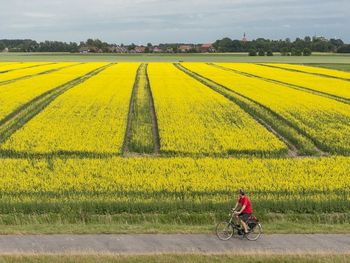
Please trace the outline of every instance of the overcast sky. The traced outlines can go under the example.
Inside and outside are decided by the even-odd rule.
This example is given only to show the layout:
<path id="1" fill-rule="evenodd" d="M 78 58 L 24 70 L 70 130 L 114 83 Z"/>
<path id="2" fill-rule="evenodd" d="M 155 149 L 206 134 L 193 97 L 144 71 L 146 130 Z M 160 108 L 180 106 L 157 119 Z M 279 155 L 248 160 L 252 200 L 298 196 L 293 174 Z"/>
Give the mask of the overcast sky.
<path id="1" fill-rule="evenodd" d="M 130 43 L 143 44 L 150 42 L 156 44 L 160 42 L 191 42 L 195 43 L 212 42 L 222 37 L 241 38 L 245 31 L 249 39 L 261 37 L 277 39 L 289 37 L 293 39 L 299 36 L 312 35 L 341 38 L 350 43 L 350 0 L 0 0 L 0 38 L 30 38 L 41 41 L 46 40 L 79 41 L 89 38 L 99 38 L 110 43 Z"/>

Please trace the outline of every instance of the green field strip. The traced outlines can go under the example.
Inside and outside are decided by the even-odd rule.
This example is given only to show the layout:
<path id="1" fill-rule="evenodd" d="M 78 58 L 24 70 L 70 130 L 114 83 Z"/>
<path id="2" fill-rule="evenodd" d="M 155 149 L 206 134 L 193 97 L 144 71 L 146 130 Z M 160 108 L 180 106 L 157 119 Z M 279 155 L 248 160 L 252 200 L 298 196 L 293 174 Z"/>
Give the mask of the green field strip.
<path id="1" fill-rule="evenodd" d="M 147 68 L 148 64 L 143 63 L 138 68 L 130 101 L 128 117 L 128 122 L 124 140 L 123 149 L 124 155 L 131 154 L 150 154 L 159 153 L 160 146 L 158 130 L 152 96 L 149 82 L 147 74 Z"/>
<path id="2" fill-rule="evenodd" d="M 60 70 L 68 68 L 82 64 L 84 63 L 76 63 L 78 64 L 74 64 L 61 67 L 44 71 L 42 72 L 37 73 L 23 76 L 8 80 L 2 81 L 0 81 L 0 86 L 12 83 L 17 81 L 31 78 L 42 75 L 51 73 L 56 72 Z"/>
<path id="3" fill-rule="evenodd" d="M 98 68 L 84 75 L 74 79 L 64 84 L 50 90 L 46 92 L 26 103 L 20 107 L 0 121 L 0 143 L 4 142 L 14 133 L 23 126 L 30 120 L 38 114 L 54 100 L 59 96 L 68 90 L 81 83 L 85 81 L 99 73 L 113 64 L 108 64 Z"/>
<path id="4" fill-rule="evenodd" d="M 330 75 L 321 73 L 317 73 L 305 71 L 301 69 L 297 69 L 287 68 L 280 66 L 270 64 L 258 63 L 254 63 L 258 65 L 267 67 L 280 69 L 289 71 L 294 72 L 302 73 L 312 75 L 329 78 L 332 78 L 346 81 L 350 81 L 350 78 L 346 78 Z"/>
<path id="5" fill-rule="evenodd" d="M 350 99 L 349 99 L 339 96 L 332 94 L 326 92 L 318 91 L 314 89 L 285 82 L 277 80 L 264 77 L 257 75 L 226 67 L 212 63 L 207 63 L 208 65 L 224 70 L 229 71 L 248 77 L 255 78 L 272 83 L 287 87 L 288 88 L 292 88 L 301 91 L 324 97 L 335 100 L 342 103 L 349 104 L 350 104 Z"/>
<path id="6" fill-rule="evenodd" d="M 0 71 L 0 74 L 11 72 L 13 71 L 26 69 L 33 68 L 41 66 L 49 65 L 53 64 L 57 64 L 57 62 L 49 62 L 51 63 L 39 64 L 34 65 L 30 66 L 27 66 L 19 68 L 17 68 L 6 70 Z"/>
<path id="7" fill-rule="evenodd" d="M 268 130 L 274 134 L 289 147 L 291 156 L 298 155 L 320 155 L 321 151 L 316 146 L 315 142 L 306 134 L 300 133 L 300 129 L 280 115 L 269 108 L 252 99 L 232 90 L 190 70 L 178 63 L 174 65 L 179 69 L 198 81 L 222 95 L 239 106 L 258 122 Z"/>

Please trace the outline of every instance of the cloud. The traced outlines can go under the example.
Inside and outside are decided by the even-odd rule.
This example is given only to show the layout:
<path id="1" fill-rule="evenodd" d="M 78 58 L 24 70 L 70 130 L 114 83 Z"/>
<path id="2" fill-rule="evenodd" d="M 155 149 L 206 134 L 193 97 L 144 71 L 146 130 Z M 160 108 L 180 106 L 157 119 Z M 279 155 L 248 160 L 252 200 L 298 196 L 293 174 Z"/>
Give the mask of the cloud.
<path id="1" fill-rule="evenodd" d="M 225 36 L 240 38 L 243 32 L 247 32 L 249 38 L 263 37 L 276 38 L 294 37 L 306 35 L 324 35 L 328 37 L 339 36 L 350 42 L 350 30 L 348 26 L 350 22 L 350 2 L 346 0 L 336 0 L 332 1 L 320 0 L 243 0 L 118 0 L 33 0 L 29 1 L 21 0 L 11 0 L 3 4 L 4 8 L 0 8 L 0 32 L 2 38 L 33 38 L 39 40 L 54 40 L 77 41 L 84 40 L 89 37 L 97 37 L 110 42 L 139 43 L 154 42 L 203 42 L 212 41 Z"/>

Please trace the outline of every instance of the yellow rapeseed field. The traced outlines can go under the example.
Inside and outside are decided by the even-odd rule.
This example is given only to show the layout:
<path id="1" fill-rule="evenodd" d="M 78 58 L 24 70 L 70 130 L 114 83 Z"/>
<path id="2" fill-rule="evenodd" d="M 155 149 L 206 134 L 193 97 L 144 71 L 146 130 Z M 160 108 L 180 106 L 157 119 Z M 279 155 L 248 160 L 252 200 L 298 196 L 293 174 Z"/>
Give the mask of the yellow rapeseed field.
<path id="1" fill-rule="evenodd" d="M 112 64 L 101 62 L 92 62 L 76 65 L 66 62 L 31 68 L 14 70 L 9 80 L 43 71 L 47 69 L 70 66 L 57 71 L 11 82 L 0 87 L 0 213 L 41 213 L 62 211 L 67 214 L 77 212 L 82 218 L 87 210 L 97 213 L 142 212 L 183 211 L 226 211 L 232 204 L 236 189 L 245 188 L 258 208 L 280 212 L 301 211 L 316 212 L 349 212 L 350 192 L 350 105 L 304 91 L 223 70 L 204 63 L 182 63 L 186 68 L 218 83 L 228 92 L 241 94 L 248 100 L 253 100 L 266 110 L 266 114 L 275 114 L 286 120 L 285 123 L 323 148 L 328 157 L 287 155 L 289 149 L 279 134 L 251 112 L 239 105 L 178 69 L 171 63 L 150 63 L 137 73 L 140 63 L 124 63 Z M 48 99 L 48 104 L 33 104 L 39 111 L 34 111 L 25 107 L 31 101 L 68 82 L 107 65 L 100 72 L 75 84 L 55 97 Z M 219 64 L 276 79 L 283 78 L 287 81 L 304 73 L 287 72 L 292 76 L 274 74 L 271 68 L 247 64 Z M 147 156 L 142 150 L 142 143 L 133 148 L 130 154 L 122 154 L 126 136 L 136 135 L 135 142 L 154 142 L 155 130 L 160 133 L 160 153 L 155 153 L 153 147 L 148 147 Z M 134 101 L 140 108 L 135 112 L 144 116 L 128 116 L 135 78 L 140 76 L 139 89 Z M 324 90 L 335 94 L 339 92 L 333 81 L 327 82 L 328 87 L 318 86 Z M 0 63 L 0 68 L 27 66 L 31 64 Z M 131 117 L 135 123 L 130 132 L 126 129 Z M 154 101 L 150 100 L 147 83 L 148 78 Z M 316 89 L 308 78 L 303 85 Z M 154 102 L 155 114 L 150 109 L 150 102 Z M 309 75 L 311 78 L 328 78 Z"/>
<path id="2" fill-rule="evenodd" d="M 53 63 L 47 62 L 1 62 L 0 65 L 0 70 L 1 74 L 7 73 L 7 71 L 16 71 L 22 69 L 30 68 L 33 67 L 46 65 L 50 64 L 54 64 Z"/>
<path id="3" fill-rule="evenodd" d="M 346 154 L 350 153 L 350 105 L 345 104 L 331 99 L 290 88 L 256 78 L 249 77 L 234 73 L 201 63 L 184 63 L 185 67 L 206 77 L 232 90 L 252 99 L 279 114 L 301 130 L 308 134 L 313 140 L 328 150 L 335 153 Z M 240 67 L 233 64 L 232 67 Z M 271 70 L 267 67 L 266 71 Z M 253 69 L 256 66 L 252 65 Z"/>
<path id="4" fill-rule="evenodd" d="M 350 159 L 345 157 L 290 159 L 260 159 L 256 158 L 246 159 L 227 158 L 222 159 L 218 158 L 130 158 L 112 157 L 101 159 L 63 159 L 57 158 L 50 161 L 44 159 L 32 160 L 8 159 L 0 159 L 0 192 L 9 193 L 34 193 L 38 194 L 53 193 L 78 193 L 87 199 L 90 193 L 110 194 L 121 193 L 121 199 L 128 200 L 134 198 L 141 200 L 147 195 L 156 200 L 158 194 L 163 193 L 174 199 L 184 196 L 200 200 L 203 194 L 213 201 L 225 200 L 231 198 L 237 188 L 243 187 L 252 194 L 254 199 L 265 198 L 263 199 L 297 200 L 305 198 L 304 193 L 314 200 L 320 201 L 324 198 L 331 199 L 345 198 L 340 193 L 347 193 L 346 199 L 350 201 L 349 189 L 350 185 Z M 132 193 L 139 193 L 139 195 L 131 197 Z M 117 195 L 114 201 L 118 201 Z"/>
<path id="5" fill-rule="evenodd" d="M 37 116 L 15 134 L 3 145 L 0 148 L 22 152 L 39 153 L 70 152 L 111 153 L 119 153 L 123 143 L 128 111 L 129 101 L 131 94 L 138 63 L 130 63 L 126 64 L 117 64 L 110 67 L 88 80 L 68 91 L 59 97 Z"/>
<path id="6" fill-rule="evenodd" d="M 222 154 L 233 153 L 246 153 L 265 152 L 268 156 L 269 152 L 280 151 L 287 148 L 286 146 L 235 104 L 196 81 L 177 69 L 170 63 L 155 63 L 148 66 L 148 69 L 151 88 L 152 89 L 159 126 L 161 151 L 173 153 L 180 153 L 207 154 L 218 153 Z"/>
<path id="7" fill-rule="evenodd" d="M 97 62 L 92 63 L 83 64 L 68 68 L 58 71 L 51 73 L 38 76 L 28 79 L 18 81 L 4 85 L 0 86 L 0 120 L 2 119 L 12 112 L 25 103 L 38 96 L 54 88 L 78 77 L 84 75 L 93 70 L 97 68 L 107 64 L 108 63 Z M 67 63 L 61 63 L 60 63 L 61 66 Z M 66 64 L 68 65 L 72 63 L 70 63 Z"/>
<path id="8" fill-rule="evenodd" d="M 77 64 L 79 63 L 72 62 L 68 62 L 66 63 L 59 63 L 45 64 L 40 66 L 29 68 L 20 69 L 0 74 L 0 86 L 3 81 L 8 81 L 12 79 L 21 78 L 21 77 L 33 75 L 47 71 L 71 65 Z"/>
<path id="9" fill-rule="evenodd" d="M 313 90 L 322 92 L 342 97 L 350 100 L 350 82 L 348 81 L 314 75 L 304 73 L 296 72 L 275 68 L 268 67 L 254 64 L 242 63 L 223 63 L 219 65 L 224 66 L 244 72 L 267 78 L 272 79 L 306 88 Z"/>
<path id="10" fill-rule="evenodd" d="M 325 68 L 308 66 L 304 65 L 288 64 L 277 64 L 279 63 L 273 64 L 268 64 L 267 62 L 267 65 L 269 65 L 281 67 L 283 68 L 296 70 L 310 73 L 317 74 L 327 75 L 333 77 L 337 77 L 341 78 L 348 79 L 350 80 L 350 73 L 338 70 L 327 69 Z"/>

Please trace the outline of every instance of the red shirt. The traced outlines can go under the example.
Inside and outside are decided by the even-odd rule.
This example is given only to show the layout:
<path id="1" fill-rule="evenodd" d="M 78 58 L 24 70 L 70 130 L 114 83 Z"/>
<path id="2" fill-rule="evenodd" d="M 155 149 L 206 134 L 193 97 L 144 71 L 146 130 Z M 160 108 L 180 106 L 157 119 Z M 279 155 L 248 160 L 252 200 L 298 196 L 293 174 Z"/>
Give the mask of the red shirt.
<path id="1" fill-rule="evenodd" d="M 238 202 L 243 206 L 245 205 L 246 206 L 244 210 L 241 212 L 244 213 L 251 214 L 253 212 L 251 203 L 248 197 L 247 196 L 243 196 L 239 198 Z"/>

